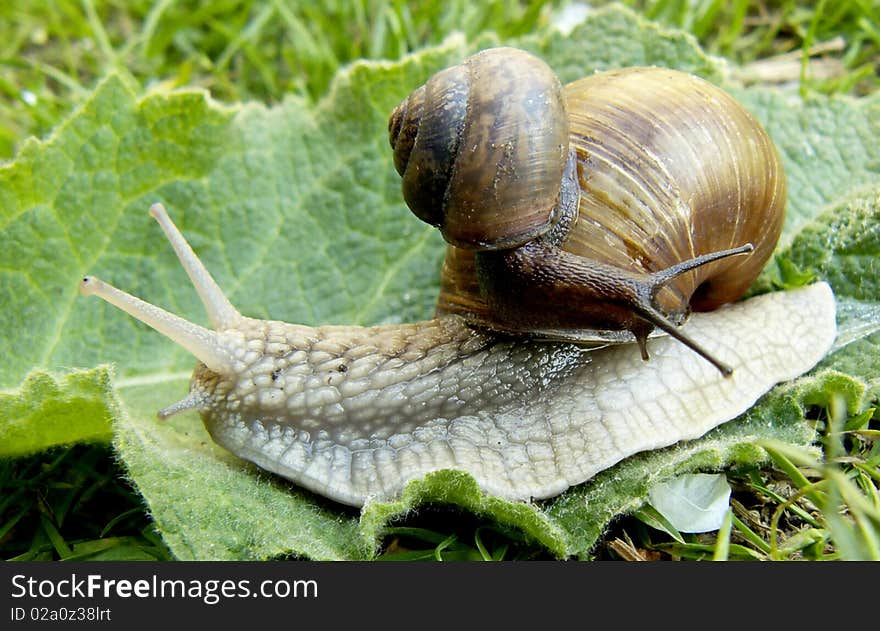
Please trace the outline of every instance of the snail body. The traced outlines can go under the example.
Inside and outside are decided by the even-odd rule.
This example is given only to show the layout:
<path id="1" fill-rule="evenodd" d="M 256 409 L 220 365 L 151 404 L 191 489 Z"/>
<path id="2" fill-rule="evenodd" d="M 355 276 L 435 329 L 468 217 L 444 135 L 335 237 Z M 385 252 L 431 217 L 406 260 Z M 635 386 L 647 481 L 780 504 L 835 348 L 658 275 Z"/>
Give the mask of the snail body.
<path id="1" fill-rule="evenodd" d="M 213 440 L 238 456 L 339 503 L 360 506 L 370 500 L 393 498 L 408 481 L 443 468 L 468 471 L 486 492 L 516 501 L 551 497 L 629 455 L 698 436 L 741 413 L 778 381 L 792 378 L 813 366 L 824 354 L 834 339 L 834 300 L 824 282 L 799 290 L 762 296 L 710 313 L 694 315 L 687 326 L 710 338 L 713 351 L 723 352 L 737 368 L 729 379 L 671 338 L 655 340 L 652 361 L 644 363 L 632 344 L 592 350 L 570 343 L 503 337 L 470 326 L 462 316 L 450 315 L 416 323 L 373 326 L 309 326 L 244 317 L 230 304 L 158 203 L 151 208 L 199 293 L 215 331 L 196 325 L 117 289 L 92 276 L 82 279 L 81 292 L 98 296 L 143 321 L 190 351 L 198 360 L 187 397 L 159 412 L 160 419 L 185 410 L 197 410 Z"/>
<path id="2" fill-rule="evenodd" d="M 432 215 L 438 197 L 444 201 L 456 191 L 444 183 L 436 152 L 455 155 L 462 141 L 430 151 L 419 145 L 425 131 L 414 132 L 397 110 L 391 120 L 392 133 L 434 170 L 404 177 L 404 195 L 419 216 L 455 233 L 447 251 L 437 317 L 423 322 L 376 326 L 309 326 L 245 317 L 230 303 L 159 203 L 150 207 L 204 303 L 213 330 L 201 327 L 87 275 L 80 284 L 81 292 L 99 296 L 177 342 L 199 359 L 186 398 L 159 412 L 160 419 L 185 410 L 197 410 L 213 440 L 237 455 L 336 501 L 355 506 L 396 495 L 408 481 L 447 467 L 469 472 L 486 492 L 519 501 L 553 496 L 631 454 L 696 437 L 743 412 L 772 385 L 807 371 L 825 354 L 835 336 L 834 301 L 827 284 L 765 296 L 690 317 L 685 328 L 707 342 L 699 346 L 673 322 L 688 309 L 693 296 L 718 294 L 702 273 L 730 270 L 732 261 L 754 260 L 765 245 L 733 220 L 734 234 L 700 247 L 691 243 L 694 236 L 711 231 L 702 226 L 679 240 L 659 234 L 684 218 L 652 219 L 637 237 L 641 250 L 623 235 L 624 224 L 657 199 L 698 200 L 690 186 L 722 176 L 712 168 L 663 181 L 659 173 L 676 171 L 661 159 L 646 166 L 658 174 L 634 184 L 639 164 L 630 165 L 628 184 L 611 196 L 622 227 L 610 222 L 596 243 L 578 234 L 597 222 L 585 213 L 600 182 L 614 170 L 601 166 L 600 149 L 616 146 L 575 132 L 568 118 L 546 122 L 552 141 L 534 141 L 514 130 L 530 149 L 525 152 L 496 139 L 486 151 L 471 137 L 472 156 L 501 161 L 494 175 L 481 179 L 474 164 L 449 171 L 473 170 L 450 219 Z M 521 168 L 507 159 L 534 152 L 548 162 L 561 156 L 562 165 L 540 167 L 542 180 L 560 179 L 555 188 L 530 181 L 521 195 L 501 185 L 500 176 Z M 490 220 L 472 234 L 465 219 L 488 209 L 497 216 L 518 205 L 527 211 L 525 222 Z M 641 343 L 591 349 L 585 342 L 584 329 L 604 331 L 603 343 L 622 331 Z M 442 89 L 426 88 L 405 106 L 410 112 L 427 107 L 426 98 L 436 92 L 457 103 L 463 98 L 453 82 Z M 546 91 L 530 83 L 523 93 L 532 120 L 545 120 L 530 109 L 563 89 Z M 655 324 L 673 335 L 652 341 L 652 361 L 643 361 L 645 339 Z M 542 317 L 511 314 L 510 324 L 499 320 L 520 303 L 533 311 L 544 301 Z M 628 258 L 600 257 L 614 242 L 624 243 Z M 497 130 L 485 113 L 472 127 Z M 772 237 L 778 220 L 759 220 Z M 537 206 L 528 204 L 528 188 L 539 192 Z M 461 68 L 445 71 L 448 79 L 470 72 Z M 655 249 L 672 253 L 649 264 Z M 500 63 L 485 78 L 508 73 Z M 571 114 L 573 97 L 558 103 Z M 512 291 L 504 287 L 512 279 L 523 283 Z M 515 90 L 508 75 L 502 94 Z"/>

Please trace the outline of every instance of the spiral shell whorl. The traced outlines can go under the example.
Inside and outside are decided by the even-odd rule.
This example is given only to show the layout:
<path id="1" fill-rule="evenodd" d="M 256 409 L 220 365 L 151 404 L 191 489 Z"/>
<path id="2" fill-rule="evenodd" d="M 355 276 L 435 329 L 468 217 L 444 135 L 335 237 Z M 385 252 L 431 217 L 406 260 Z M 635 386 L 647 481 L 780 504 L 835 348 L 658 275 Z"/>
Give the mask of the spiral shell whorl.
<path id="1" fill-rule="evenodd" d="M 412 93 L 395 108 L 390 116 L 388 126 L 390 143 L 392 148 L 395 167 L 399 174 L 403 176 L 409 161 L 418 128 L 418 124 L 424 99 L 425 86 L 424 85 Z"/>
<path id="2" fill-rule="evenodd" d="M 568 152 L 568 124 L 562 87 L 552 70 L 541 60 L 521 50 L 498 47 L 478 53 L 461 64 L 439 72 L 395 109 L 389 121 L 389 133 L 396 167 L 403 179 L 403 194 L 408 205 L 419 218 L 440 228 L 447 242 L 468 249 L 499 249 L 519 245 L 549 230 Z"/>
<path id="3" fill-rule="evenodd" d="M 468 72 L 465 65 L 458 65 L 440 72 L 415 91 L 394 110 L 389 122 L 390 141 L 394 151 L 395 166 L 403 179 L 402 185 L 404 198 L 411 209 L 421 220 L 442 228 L 453 169 L 457 157 L 462 128 L 465 120 L 470 89 Z"/>

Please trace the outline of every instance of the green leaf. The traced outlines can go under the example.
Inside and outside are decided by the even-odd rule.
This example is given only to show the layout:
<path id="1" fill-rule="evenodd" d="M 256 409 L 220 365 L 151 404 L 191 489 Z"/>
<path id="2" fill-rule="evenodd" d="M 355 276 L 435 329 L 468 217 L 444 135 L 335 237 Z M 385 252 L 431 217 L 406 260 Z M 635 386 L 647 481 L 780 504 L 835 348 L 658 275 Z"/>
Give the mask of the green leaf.
<path id="1" fill-rule="evenodd" d="M 831 206 L 859 191 L 880 191 L 880 144 L 877 140 L 880 129 L 880 94 L 857 100 L 845 97 L 827 98 L 814 97 L 805 102 L 793 98 L 790 93 L 778 90 L 754 89 L 731 89 L 732 93 L 747 106 L 764 125 L 780 151 L 787 179 L 789 201 L 780 247 L 788 246 L 802 229 Z"/>
<path id="2" fill-rule="evenodd" d="M 393 63 L 357 63 L 338 76 L 328 96 L 315 107 L 293 96 L 272 109 L 253 104 L 225 108 L 197 89 L 144 94 L 123 75 L 110 76 L 49 140 L 26 142 L 15 161 L 0 168 L 0 297 L 8 307 L 0 313 L 6 361 L 0 367 L 0 382 L 28 419 L 27 427 L 52 422 L 43 409 L 63 420 L 70 433 L 15 447 L 13 454 L 92 436 L 97 409 L 114 423 L 114 445 L 169 547 L 180 559 L 246 559 L 294 555 L 322 559 L 370 559 L 388 523 L 405 517 L 424 503 L 453 504 L 502 524 L 514 526 L 558 556 L 587 557 L 610 519 L 641 506 L 651 485 L 675 474 L 767 460 L 756 440 L 771 439 L 807 446 L 814 436 L 804 419 L 804 403 L 824 384 L 822 375 L 775 389 L 747 414 L 695 441 L 635 456 L 558 498 L 538 504 L 508 502 L 482 494 L 468 475 L 444 470 L 411 483 L 397 502 L 369 504 L 360 515 L 266 474 L 216 448 L 193 413 L 159 423 L 155 410 L 184 396 L 193 361 L 185 352 L 99 301 L 79 298 L 76 288 L 81 275 L 93 272 L 169 310 L 204 323 L 198 299 L 145 209 L 162 200 L 232 301 L 247 315 L 306 323 L 370 323 L 417 320 L 432 313 L 443 246 L 439 234 L 413 219 L 403 204 L 387 141 L 386 118 L 393 105 L 438 69 L 459 61 L 477 47 L 453 37 L 444 44 Z M 815 99 L 806 104 L 774 90 L 737 90 L 782 147 L 792 196 L 784 243 L 798 249 L 796 237 L 824 208 L 856 187 L 878 191 L 878 99 Z M 505 42 L 539 52 L 567 81 L 605 67 L 655 63 L 694 71 L 721 83 L 725 65 L 701 52 L 691 37 L 643 22 L 624 10 L 599 10 L 567 37 L 554 31 Z M 77 384 L 72 366 L 85 367 L 86 375 L 108 360 L 118 367 L 113 389 Z M 45 399 L 27 394 L 47 372 L 57 373 L 55 394 Z M 849 371 L 850 349 L 871 337 L 864 337 L 837 352 L 829 366 Z M 852 326 L 870 326 L 870 312 L 852 318 Z M 496 38 L 485 36 L 478 45 L 492 45 Z M 91 408 L 76 397 L 78 387 Z"/>
<path id="3" fill-rule="evenodd" d="M 89 370 L 77 370 L 58 377 L 41 369 L 32 371 L 17 390 L 0 393 L 0 457 L 22 456 L 56 446 L 82 441 L 108 441 L 111 436 L 111 419 L 118 415 L 111 380 L 111 370 L 105 365 Z"/>
<path id="4" fill-rule="evenodd" d="M 804 225 L 789 247 L 779 252 L 778 258 L 787 261 L 805 271 L 828 281 L 834 289 L 838 302 L 838 319 L 840 330 L 834 352 L 821 363 L 822 367 L 832 368 L 865 381 L 869 387 L 867 398 L 876 398 L 880 392 L 880 272 L 880 188 L 868 191 L 858 191 L 829 206 L 812 221 Z M 850 409 L 851 414 L 859 411 Z"/>
<path id="5" fill-rule="evenodd" d="M 543 545 L 560 558 L 568 555 L 567 533 L 554 523 L 538 505 L 520 502 L 512 502 L 484 494 L 470 475 L 459 471 L 443 470 L 429 474 L 420 480 L 414 480 L 407 485 L 398 502 L 371 502 L 364 507 L 361 519 L 361 530 L 367 540 L 376 542 L 383 533 L 384 525 L 417 509 L 419 505 L 431 503 L 456 505 L 478 516 L 483 516 L 519 529 L 528 538 Z"/>
<path id="6" fill-rule="evenodd" d="M 864 302 L 876 302 L 880 294 L 880 259 L 876 256 L 880 248 L 880 188 L 868 191 L 859 192 L 833 204 L 811 222 L 804 225 L 787 249 L 777 255 L 802 270 L 806 270 L 828 281 L 834 289 L 837 297 L 845 297 Z"/>

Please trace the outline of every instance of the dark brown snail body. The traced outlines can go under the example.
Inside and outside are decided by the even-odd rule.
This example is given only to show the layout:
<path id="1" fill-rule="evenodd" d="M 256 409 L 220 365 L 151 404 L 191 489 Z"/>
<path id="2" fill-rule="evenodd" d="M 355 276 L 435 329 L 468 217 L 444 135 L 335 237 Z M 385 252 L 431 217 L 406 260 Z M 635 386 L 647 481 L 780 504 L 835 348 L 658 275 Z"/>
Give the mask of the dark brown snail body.
<path id="1" fill-rule="evenodd" d="M 420 218 L 439 227 L 449 243 L 437 313 L 456 313 L 489 328 L 567 340 L 627 339 L 629 331 L 642 346 L 655 325 L 683 341 L 728 373 L 728 369 L 676 329 L 691 310 L 708 310 L 741 297 L 772 254 L 783 224 L 786 193 L 783 170 L 772 142 L 758 122 L 726 92 L 692 75 L 660 68 L 634 68 L 602 73 L 562 86 L 544 63 L 521 50 L 503 48 L 486 50 L 432 78 L 395 109 L 388 126 L 407 203 Z M 473 176 L 480 162 L 482 178 Z"/>

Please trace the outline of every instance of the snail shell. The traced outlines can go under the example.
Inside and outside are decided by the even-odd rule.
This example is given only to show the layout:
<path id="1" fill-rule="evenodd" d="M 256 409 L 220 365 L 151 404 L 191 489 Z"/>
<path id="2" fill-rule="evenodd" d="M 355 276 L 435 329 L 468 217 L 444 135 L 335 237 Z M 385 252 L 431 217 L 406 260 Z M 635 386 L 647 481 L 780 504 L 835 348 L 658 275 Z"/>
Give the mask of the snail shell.
<path id="1" fill-rule="evenodd" d="M 761 125 L 726 92 L 695 76 L 662 68 L 631 68 L 597 74 L 566 85 L 563 91 L 547 66 L 521 50 L 489 49 L 432 78 L 394 111 L 389 126 L 396 167 L 403 176 L 404 197 L 417 216 L 439 227 L 448 244 L 437 314 L 455 313 L 488 328 L 576 341 L 644 338 L 654 325 L 675 334 L 670 325 L 681 323 L 691 310 L 709 310 L 742 297 L 772 253 L 783 225 L 786 194 L 783 170 L 775 148 Z M 649 276 L 714 254 L 717 258 L 699 263 L 649 289 L 645 283 Z M 614 292 L 636 283 L 653 296 L 648 305 L 638 296 L 614 297 Z M 464 215 L 484 233 L 461 238 L 459 225 Z M 484 180 L 460 179 L 462 172 L 470 174 L 483 159 Z M 514 97 L 540 105 L 541 113 L 509 104 Z M 432 183 L 417 195 L 411 188 L 424 178 Z M 750 256 L 716 256 L 743 253 L 745 244 L 752 244 Z M 456 107 L 448 108 L 448 94 L 456 94 Z M 517 92 L 510 76 L 526 86 Z M 512 191 L 501 198 L 496 191 Z"/>
<path id="2" fill-rule="evenodd" d="M 435 75 L 400 105 L 391 115 L 389 129 L 396 167 L 401 176 L 404 200 L 420 219 L 440 228 L 447 241 L 464 248 L 497 249 L 520 245 L 550 230 L 568 151 L 568 126 L 561 83 L 543 61 L 521 50 L 505 48 L 487 50 Z"/>
<path id="3" fill-rule="evenodd" d="M 677 294 L 672 309 L 685 310 L 685 303 L 702 312 L 741 298 L 773 253 L 784 223 L 786 196 L 785 176 L 776 148 L 759 122 L 726 92 L 693 75 L 663 68 L 631 68 L 600 73 L 569 84 L 565 90 L 572 130 L 571 141 L 577 153 L 580 195 L 579 218 L 562 247 L 571 253 L 641 272 L 659 271 L 681 261 L 748 242 L 755 246 L 751 254 L 709 263 L 676 278 L 667 286 Z"/>

